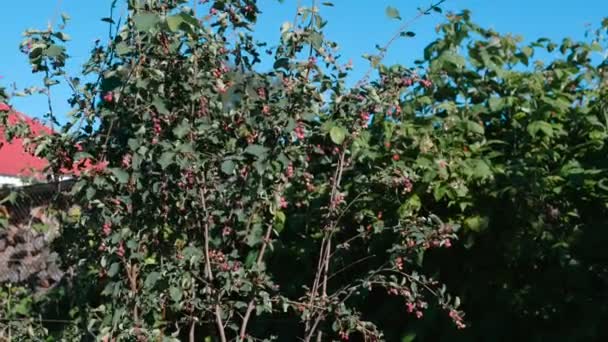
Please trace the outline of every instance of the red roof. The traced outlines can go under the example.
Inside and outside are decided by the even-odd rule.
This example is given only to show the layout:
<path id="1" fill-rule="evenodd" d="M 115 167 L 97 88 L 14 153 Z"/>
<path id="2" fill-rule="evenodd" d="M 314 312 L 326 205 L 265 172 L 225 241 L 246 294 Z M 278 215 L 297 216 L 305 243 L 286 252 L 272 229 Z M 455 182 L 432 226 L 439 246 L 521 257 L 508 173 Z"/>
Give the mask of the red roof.
<path id="1" fill-rule="evenodd" d="M 0 175 L 7 176 L 20 177 L 39 176 L 48 164 L 46 160 L 34 156 L 25 150 L 23 139 L 13 139 L 11 143 L 7 143 L 4 137 L 4 130 L 0 125 Z M 11 110 L 5 103 L 0 103 L 0 110 L 10 110 L 8 121 L 10 125 L 14 125 L 19 122 L 25 122 L 30 128 L 35 135 L 46 134 L 51 134 L 52 130 L 37 120 L 31 118 L 21 113 Z"/>

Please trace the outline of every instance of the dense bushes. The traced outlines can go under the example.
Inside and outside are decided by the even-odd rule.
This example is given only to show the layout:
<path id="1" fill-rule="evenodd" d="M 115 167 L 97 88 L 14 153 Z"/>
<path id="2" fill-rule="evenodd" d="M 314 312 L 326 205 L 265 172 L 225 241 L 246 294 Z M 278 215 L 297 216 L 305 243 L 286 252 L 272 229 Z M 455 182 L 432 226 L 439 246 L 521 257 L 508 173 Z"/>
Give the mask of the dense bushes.
<path id="1" fill-rule="evenodd" d="M 593 52 L 605 51 L 606 24 L 587 42 L 562 41 L 558 46 L 543 38 L 529 45 L 472 24 L 468 12 L 448 15 L 437 40 L 427 47 L 416 68 L 382 65 L 382 54 L 369 58 L 379 77 L 349 88 L 345 82 L 350 66 L 336 57 L 336 44 L 323 37 L 324 22 L 317 7 L 301 8 L 295 23 L 283 25 L 281 42 L 272 51 L 274 70 L 261 73 L 256 67 L 261 48 L 248 33 L 258 11 L 254 1 L 236 0 L 186 7 L 184 1 L 130 1 L 127 21 L 120 27 L 110 17 L 110 45 L 97 44 L 81 80 L 66 78 L 74 90 L 70 121 L 53 136 L 35 138 L 36 153 L 49 159 L 52 171 L 82 169 L 72 197 L 82 209 L 65 221 L 55 247 L 70 275 L 48 296 L 9 317 L 68 317 L 68 324 L 46 326 L 51 337 L 130 340 L 175 339 L 254 340 L 268 338 L 283 340 L 377 340 L 498 339 L 599 339 L 606 308 L 601 299 L 606 290 L 606 255 L 599 246 L 606 238 L 606 143 L 607 126 L 605 58 Z M 30 31 L 23 45 L 36 72 L 44 72 L 46 87 L 63 80 L 66 54 L 60 43 L 66 36 L 56 31 Z M 540 50 L 559 51 L 559 57 L 541 62 L 534 55 Z M 447 293 L 461 295 L 467 318 L 459 308 L 460 299 Z M 433 5 L 426 12 L 442 11 Z"/>

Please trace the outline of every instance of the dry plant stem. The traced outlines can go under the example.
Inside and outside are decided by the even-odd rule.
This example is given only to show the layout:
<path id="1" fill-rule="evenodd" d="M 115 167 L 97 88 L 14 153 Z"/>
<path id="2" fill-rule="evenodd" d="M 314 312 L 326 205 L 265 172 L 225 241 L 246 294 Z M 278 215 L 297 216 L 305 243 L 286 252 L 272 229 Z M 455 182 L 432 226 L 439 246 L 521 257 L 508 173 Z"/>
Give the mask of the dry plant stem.
<path id="1" fill-rule="evenodd" d="M 222 322 L 223 322 L 222 317 L 222 310 L 219 304 L 218 303 L 215 307 L 215 312 L 216 322 L 220 336 L 220 341 L 223 342 L 227 342 L 227 339 L 225 333 L 225 328 Z"/>
<path id="2" fill-rule="evenodd" d="M 248 322 L 255 307 L 255 299 L 251 299 L 248 304 L 248 306 L 245 314 L 243 320 L 240 330 L 239 337 L 241 340 L 245 338 Z M 258 268 L 261 266 L 266 249 L 269 242 L 272 231 L 272 225 L 269 225 L 266 231 L 264 238 L 263 243 L 256 261 Z"/>
<path id="3" fill-rule="evenodd" d="M 321 299 L 327 300 L 327 290 L 329 267 L 331 260 L 332 240 L 333 234 L 338 222 L 333 218 L 337 210 L 337 199 L 341 182 L 345 161 L 345 151 L 342 151 L 334 174 L 330 200 L 329 211 L 327 216 L 330 221 L 326 230 L 321 246 L 319 260 L 312 289 L 310 296 L 309 305 L 312 307 L 321 286 Z M 306 321 L 305 328 L 306 337 L 304 341 L 310 341 L 323 317 L 323 312 L 318 312 L 315 321 L 311 327 L 310 322 L 310 318 Z M 322 340 L 322 334 L 317 335 L 317 341 Z M 311 316 L 314 317 L 314 310 Z"/>
<path id="4" fill-rule="evenodd" d="M 134 296 L 137 296 L 138 288 L 137 284 L 138 280 L 139 270 L 138 266 L 126 262 L 126 260 L 122 257 L 122 261 L 125 267 L 127 278 L 129 280 L 129 284 L 131 292 L 133 292 Z M 133 314 L 133 319 L 135 327 L 135 331 L 138 336 L 140 336 L 139 325 L 140 327 L 139 320 L 139 313 L 137 304 L 135 303 L 132 314 Z"/>
<path id="5" fill-rule="evenodd" d="M 73 320 L 52 319 L 48 319 L 36 318 L 36 322 L 51 323 L 71 324 L 75 324 L 77 323 Z M 6 319 L 0 318 L 0 322 L 4 323 L 19 322 L 31 321 L 33 319 L 29 318 L 18 318 Z"/>
<path id="6" fill-rule="evenodd" d="M 51 87 L 51 85 L 46 85 L 46 90 L 47 104 L 49 112 L 49 122 L 51 131 L 54 131 L 54 123 L 55 119 L 52 102 Z M 48 63 L 45 62 L 46 69 L 45 74 L 47 79 L 50 79 L 50 76 L 48 68 Z"/>
<path id="7" fill-rule="evenodd" d="M 315 297 L 318 291 L 318 287 L 320 279 L 320 274 L 319 270 L 321 270 L 323 263 L 325 253 L 325 249 L 327 237 L 328 236 L 324 236 L 321 245 L 318 261 L 317 270 L 313 284 L 310 294 L 309 307 L 313 307 Z M 310 319 L 307 319 L 305 326 L 305 332 L 311 331 L 310 323 Z"/>
<path id="8" fill-rule="evenodd" d="M 327 241 L 326 254 L 324 258 L 325 263 L 323 272 L 322 295 L 322 302 L 324 303 L 327 298 L 327 289 L 328 277 L 329 267 L 331 252 L 332 245 L 331 244 L 332 240 L 331 239 L 331 232 L 330 237 Z M 317 342 L 322 342 L 322 333 L 320 330 L 317 336 Z M 324 316 L 320 312 L 318 319 L 319 319 Z"/>
<path id="9" fill-rule="evenodd" d="M 369 255 L 364 257 L 363 257 L 345 266 L 337 271 L 333 272 L 331 276 L 329 276 L 328 280 L 330 280 L 339 274 L 358 264 L 363 262 L 367 260 L 375 257 L 377 255 Z"/>
<path id="10" fill-rule="evenodd" d="M 326 233 L 322 242 L 321 249 L 319 257 L 319 262 L 317 267 L 317 271 L 313 287 L 311 302 L 314 301 L 314 297 L 318 291 L 319 282 L 322 274 L 322 270 L 324 267 L 326 255 L 332 255 L 326 253 L 327 245 L 329 239 L 331 239 L 332 232 L 335 227 L 336 222 L 334 221 L 328 225 L 330 229 L 327 229 Z M 344 152 L 341 152 L 340 159 L 336 168 L 333 179 L 332 189 L 330 197 L 330 201 L 328 217 L 331 219 L 336 210 L 335 204 L 342 173 L 343 168 L 344 156 Z"/>
<path id="11" fill-rule="evenodd" d="M 200 195 L 203 207 L 204 214 L 203 233 L 204 242 L 205 264 L 205 275 L 208 280 L 211 281 L 213 280 L 213 276 L 211 268 L 210 260 L 209 245 L 209 219 L 205 196 L 206 188 L 204 185 L 200 191 Z"/>
<path id="12" fill-rule="evenodd" d="M 306 342 L 310 342 L 321 320 L 322 316 L 320 314 L 316 319 L 310 331 L 304 340 Z M 319 336 L 321 336 L 320 334 Z"/>
<path id="13" fill-rule="evenodd" d="M 195 342 L 195 322 L 196 321 L 192 320 L 189 333 L 189 342 Z"/>

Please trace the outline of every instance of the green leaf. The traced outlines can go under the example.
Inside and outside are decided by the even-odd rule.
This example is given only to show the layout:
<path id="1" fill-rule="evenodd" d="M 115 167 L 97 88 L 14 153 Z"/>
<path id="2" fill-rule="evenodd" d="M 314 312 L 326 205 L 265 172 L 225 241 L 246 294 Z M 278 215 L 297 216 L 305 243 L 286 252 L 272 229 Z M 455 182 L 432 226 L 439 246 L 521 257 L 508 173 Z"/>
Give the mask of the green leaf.
<path id="1" fill-rule="evenodd" d="M 161 274 L 158 272 L 151 272 L 146 278 L 144 284 L 145 287 L 148 288 L 152 288 L 161 277 Z"/>
<path id="2" fill-rule="evenodd" d="M 405 31 L 407 32 L 402 32 L 401 31 L 400 36 L 404 37 L 408 37 L 410 38 L 415 36 L 416 35 L 415 32 L 409 31 Z"/>
<path id="3" fill-rule="evenodd" d="M 464 57 L 460 55 L 450 51 L 446 51 L 437 59 L 443 63 L 447 62 L 454 65 L 459 68 L 463 68 L 466 64 L 466 61 Z"/>
<path id="4" fill-rule="evenodd" d="M 488 105 L 491 111 L 499 111 L 503 109 L 505 104 L 505 103 L 504 99 L 497 97 L 493 97 L 488 100 Z"/>
<path id="5" fill-rule="evenodd" d="M 63 32 L 58 32 L 53 35 L 59 39 L 64 42 L 69 41 L 71 40 L 71 36 Z"/>
<path id="6" fill-rule="evenodd" d="M 183 12 L 179 14 L 180 15 L 184 22 L 185 23 L 186 23 L 193 27 L 200 27 L 200 23 L 198 19 L 195 17 L 187 13 Z"/>
<path id="7" fill-rule="evenodd" d="M 120 268 L 120 264 L 116 262 L 114 263 L 112 263 L 108 271 L 108 276 L 111 277 L 115 276 L 118 272 Z"/>
<path id="8" fill-rule="evenodd" d="M 170 287 L 169 291 L 171 299 L 175 302 L 179 302 L 182 298 L 182 291 L 180 288 L 176 287 Z"/>
<path id="9" fill-rule="evenodd" d="M 274 63 L 273 67 L 274 69 L 278 69 L 282 68 L 288 70 L 289 68 L 289 59 L 287 58 L 278 58 Z"/>
<path id="10" fill-rule="evenodd" d="M 120 168 L 111 168 L 109 169 L 119 182 L 124 184 L 128 182 L 130 178 L 130 176 L 128 172 Z"/>
<path id="11" fill-rule="evenodd" d="M 165 115 L 170 113 L 170 112 L 167 107 L 165 101 L 161 98 L 156 96 L 152 102 L 152 105 L 155 107 L 159 114 L 163 114 Z"/>
<path id="12" fill-rule="evenodd" d="M 284 212 L 280 211 L 276 211 L 275 214 L 274 220 L 275 222 L 274 229 L 278 232 L 276 233 L 281 233 L 281 232 L 284 228 L 284 227 L 286 220 L 286 216 Z"/>
<path id="13" fill-rule="evenodd" d="M 27 315 L 30 313 L 32 297 L 27 297 L 22 299 L 21 299 L 18 304 L 13 307 L 13 312 L 14 312 L 20 315 Z"/>
<path id="14" fill-rule="evenodd" d="M 184 20 L 180 13 L 176 15 L 174 15 L 167 17 L 167 22 L 169 29 L 173 32 L 174 32 L 178 31 L 181 24 L 184 23 Z"/>
<path id="15" fill-rule="evenodd" d="M 188 121 L 184 119 L 173 129 L 173 133 L 180 139 L 181 139 L 187 135 L 190 131 L 190 125 Z"/>
<path id="16" fill-rule="evenodd" d="M 125 55 L 131 52 L 132 52 L 132 48 L 127 44 L 125 42 L 121 42 L 117 44 L 116 43 L 115 52 L 119 55 Z"/>
<path id="17" fill-rule="evenodd" d="M 118 325 L 126 311 L 124 307 L 118 307 L 118 308 L 114 310 L 114 312 L 112 316 L 112 326 L 115 327 Z"/>
<path id="18" fill-rule="evenodd" d="M 247 147 L 244 152 L 251 155 L 255 156 L 259 158 L 263 158 L 268 153 L 269 149 L 263 146 L 255 144 L 252 144 Z"/>
<path id="19" fill-rule="evenodd" d="M 401 17 L 399 12 L 398 9 L 395 8 L 391 6 L 388 6 L 385 11 L 386 14 L 389 18 L 394 19 L 401 20 Z"/>
<path id="20" fill-rule="evenodd" d="M 49 57 L 55 58 L 58 57 L 64 53 L 65 49 L 64 47 L 54 44 L 50 46 L 44 51 L 44 54 Z"/>
<path id="21" fill-rule="evenodd" d="M 167 152 L 163 152 L 161 156 L 158 161 L 158 162 L 162 169 L 166 169 L 170 164 L 174 163 L 174 159 L 175 153 L 170 151 L 165 151 Z"/>
<path id="22" fill-rule="evenodd" d="M 417 333 L 409 333 L 405 335 L 404 335 L 401 341 L 402 342 L 411 342 L 415 341 L 417 335 L 415 334 Z"/>
<path id="23" fill-rule="evenodd" d="M 335 126 L 330 129 L 330 137 L 333 142 L 338 145 L 341 145 L 345 139 L 347 133 L 346 129 L 340 126 Z"/>
<path id="24" fill-rule="evenodd" d="M 155 26 L 160 22 L 160 18 L 157 14 L 151 13 L 141 13 L 134 15 L 133 20 L 135 27 L 138 31 L 148 31 Z"/>
<path id="25" fill-rule="evenodd" d="M 597 185 L 601 190 L 606 191 L 608 192 L 608 179 L 606 178 L 602 178 L 597 184 Z"/>
<path id="26" fill-rule="evenodd" d="M 485 131 L 484 127 L 480 124 L 474 121 L 470 120 L 469 119 L 466 123 L 467 130 L 470 132 L 476 133 L 477 134 L 484 135 Z"/>
<path id="27" fill-rule="evenodd" d="M 415 214 L 422 206 L 421 200 L 419 196 L 416 194 L 412 194 L 412 196 L 399 207 L 398 212 L 400 217 L 402 218 L 406 218 L 411 216 Z"/>
<path id="28" fill-rule="evenodd" d="M 247 255 L 244 263 L 246 267 L 250 268 L 252 266 L 256 263 L 257 257 L 259 253 L 259 252 L 255 250 L 251 250 Z"/>
<path id="29" fill-rule="evenodd" d="M 231 175 L 233 174 L 236 167 L 236 164 L 231 160 L 224 160 L 226 161 L 222 162 L 221 167 L 222 172 L 226 174 L 227 175 Z"/>
<path id="30" fill-rule="evenodd" d="M 553 136 L 553 128 L 551 124 L 547 122 L 543 121 L 534 121 L 527 126 L 527 130 L 529 134 L 533 137 L 535 137 L 539 131 L 544 133 L 546 136 L 551 137 Z"/>
<path id="31" fill-rule="evenodd" d="M 489 165 L 484 161 L 482 160 L 473 160 L 471 162 L 473 166 L 473 176 L 481 179 L 492 176 L 492 172 Z"/>
<path id="32" fill-rule="evenodd" d="M 488 217 L 476 215 L 471 217 L 467 218 L 464 223 L 465 228 L 475 232 L 479 232 L 484 230 L 488 227 L 489 223 L 489 221 Z"/>

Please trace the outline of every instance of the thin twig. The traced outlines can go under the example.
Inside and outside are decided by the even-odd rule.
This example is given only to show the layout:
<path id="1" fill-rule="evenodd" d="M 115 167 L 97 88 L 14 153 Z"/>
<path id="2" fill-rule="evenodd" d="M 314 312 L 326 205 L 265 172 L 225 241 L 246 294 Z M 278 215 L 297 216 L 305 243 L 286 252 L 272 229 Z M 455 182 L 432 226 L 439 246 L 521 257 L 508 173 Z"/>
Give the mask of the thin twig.
<path id="1" fill-rule="evenodd" d="M 313 50 L 313 44 L 311 40 L 309 46 L 309 51 L 307 64 L 307 68 L 305 76 L 305 82 L 308 82 L 309 76 L 310 71 L 313 66 L 310 64 L 310 60 L 312 56 Z M 312 0 L 311 12 L 311 16 L 310 21 L 308 27 L 309 34 L 312 29 L 316 19 L 314 13 L 315 15 L 316 0 Z"/>
<path id="2" fill-rule="evenodd" d="M 339 270 L 335 272 L 330 276 L 329 276 L 328 280 L 330 280 L 339 274 L 352 267 L 362 262 L 375 257 L 377 255 L 368 255 L 353 262 Z"/>
<path id="3" fill-rule="evenodd" d="M 225 328 L 222 322 L 223 322 L 222 317 L 222 310 L 219 304 L 216 304 L 215 307 L 216 324 L 217 324 L 221 342 L 227 342 L 226 336 L 225 333 Z"/>
<path id="4" fill-rule="evenodd" d="M 203 170 L 202 181 L 202 187 L 199 193 L 201 200 L 203 208 L 204 217 L 203 228 L 204 242 L 205 264 L 205 275 L 208 281 L 212 282 L 214 278 L 212 271 L 210 262 L 209 243 L 209 220 L 210 216 L 206 200 L 206 179 L 205 170 Z M 225 328 L 223 323 L 221 306 L 216 303 L 215 308 L 215 313 L 216 323 L 220 337 L 221 342 L 227 342 L 225 334 Z"/>
<path id="5" fill-rule="evenodd" d="M 10 323 L 11 322 L 18 322 L 31 321 L 47 323 L 52 323 L 71 324 L 78 324 L 76 321 L 70 320 L 55 319 L 29 318 L 21 318 L 5 319 L 1 319 L 0 317 L 0 322 Z"/>
<path id="6" fill-rule="evenodd" d="M 57 0 L 57 3 L 55 8 L 55 12 L 53 17 L 49 23 L 49 28 L 52 28 L 55 24 L 57 20 L 58 16 L 59 17 L 62 4 L 62 0 Z"/>
<path id="7" fill-rule="evenodd" d="M 205 264 L 205 273 L 206 277 L 210 282 L 214 278 L 212 273 L 210 261 L 209 244 L 209 215 L 207 206 L 206 201 L 206 184 L 203 184 L 203 186 L 200 190 L 200 196 L 203 208 L 204 215 L 203 222 L 203 236 L 204 242 Z"/>
<path id="8" fill-rule="evenodd" d="M 300 13 L 301 4 L 301 0 L 298 0 L 297 3 L 296 8 L 296 12 L 294 16 L 293 23 L 292 27 L 293 27 L 294 31 L 295 29 L 297 24 L 297 20 Z"/>
<path id="9" fill-rule="evenodd" d="M 313 337 L 317 327 L 321 320 L 322 316 L 323 315 L 319 315 L 316 319 L 310 331 L 304 340 L 306 342 L 310 342 L 311 338 Z"/>
<path id="10" fill-rule="evenodd" d="M 384 58 L 388 49 L 401 35 L 406 29 L 408 27 L 422 17 L 431 13 L 431 12 L 435 7 L 439 6 L 447 0 L 440 0 L 435 3 L 430 5 L 427 9 L 421 11 L 414 17 L 408 21 L 404 22 L 384 46 L 380 49 L 380 53 L 377 60 L 377 63 L 380 63 Z M 371 66 L 360 80 L 356 83 L 355 88 L 362 86 L 369 78 L 375 67 Z"/>
<path id="11" fill-rule="evenodd" d="M 195 320 L 192 320 L 189 333 L 189 342 L 195 342 L 195 328 L 196 324 Z"/>
<path id="12" fill-rule="evenodd" d="M 327 241 L 326 253 L 323 272 L 322 293 L 321 299 L 324 304 L 327 299 L 327 290 L 328 278 L 329 266 L 331 258 L 331 253 L 332 243 L 331 236 L 334 232 L 330 232 L 330 237 Z M 317 342 L 322 342 L 322 331 L 319 331 L 317 338 Z M 318 319 L 319 319 L 324 315 L 319 315 Z"/>
<path id="13" fill-rule="evenodd" d="M 334 219 L 337 208 L 337 199 L 342 178 L 345 162 L 345 150 L 342 150 L 335 170 L 330 198 L 329 210 L 326 217 L 331 221 L 326 229 L 320 250 L 320 255 L 312 290 L 310 294 L 310 304 L 312 305 L 319 291 L 319 284 L 321 287 L 321 296 L 324 302 L 327 298 L 327 288 L 329 267 L 332 255 L 331 251 L 332 245 L 331 241 L 338 222 Z M 310 319 L 308 319 L 305 325 L 305 331 L 307 335 L 305 341 L 310 341 L 316 330 L 319 323 L 323 316 L 323 313 L 318 313 L 317 317 L 312 327 L 310 325 Z M 322 334 L 320 331 L 316 338 L 319 342 L 322 338 Z M 315 315 L 312 313 L 311 317 Z M 321 283 L 321 278 L 323 279 Z"/>
<path id="14" fill-rule="evenodd" d="M 47 101 L 47 104 L 49 112 L 48 114 L 49 116 L 50 126 L 51 132 L 54 132 L 54 127 L 55 119 L 53 107 L 52 103 L 51 86 L 51 84 L 46 80 L 50 81 L 50 75 L 48 66 L 48 62 L 49 61 L 45 60 L 45 81 Z"/>
<path id="15" fill-rule="evenodd" d="M 246 312 L 243 319 L 239 334 L 240 339 L 244 339 L 246 332 L 248 322 L 255 307 L 255 298 L 252 298 L 249 302 Z M 272 225 L 269 225 L 266 231 L 261 249 L 257 259 L 256 264 L 258 268 L 261 266 L 266 249 L 268 244 L 269 244 L 270 236 L 272 232 Z"/>

